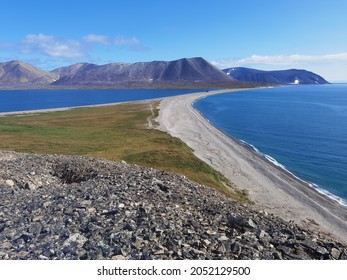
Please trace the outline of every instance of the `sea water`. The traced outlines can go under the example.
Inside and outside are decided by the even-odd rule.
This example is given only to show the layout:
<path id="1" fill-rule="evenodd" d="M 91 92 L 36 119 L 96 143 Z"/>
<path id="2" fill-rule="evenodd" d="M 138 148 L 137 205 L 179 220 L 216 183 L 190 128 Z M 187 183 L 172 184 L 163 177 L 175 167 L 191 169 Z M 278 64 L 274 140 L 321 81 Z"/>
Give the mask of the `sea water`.
<path id="1" fill-rule="evenodd" d="M 235 92 L 210 96 L 199 100 L 193 104 L 212 124 L 230 136 L 250 145 L 257 152 L 269 160 L 300 178 L 308 182 L 319 191 L 337 200 L 341 203 L 347 205 L 347 84 L 330 84 L 332 85 L 296 86 L 268 88 Z"/>
<path id="2" fill-rule="evenodd" d="M 126 90 L 79 90 L 0 90 L 0 113 L 9 112 L 33 110 L 49 109 L 84 106 L 122 102 L 150 99 L 185 94 L 200 91 L 196 89 L 192 90 L 188 89 L 170 90 L 148 90 L 144 89 Z"/>

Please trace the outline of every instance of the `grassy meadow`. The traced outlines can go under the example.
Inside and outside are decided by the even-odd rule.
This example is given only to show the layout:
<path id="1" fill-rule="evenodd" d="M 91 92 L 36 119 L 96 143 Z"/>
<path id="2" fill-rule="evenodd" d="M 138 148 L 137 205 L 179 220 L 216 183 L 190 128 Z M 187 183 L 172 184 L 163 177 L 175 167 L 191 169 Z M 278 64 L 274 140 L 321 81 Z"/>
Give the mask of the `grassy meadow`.
<path id="1" fill-rule="evenodd" d="M 156 129 L 149 129 L 148 122 L 153 123 L 158 113 L 158 109 L 151 109 L 156 107 L 158 101 L 146 101 L 98 107 L 78 108 L 70 110 L 6 116 L 0 117 L 0 150 L 10 150 L 21 152 L 93 156 L 115 161 L 123 160 L 130 163 L 183 174 L 188 178 L 200 183 L 214 188 L 238 200 L 247 200 L 246 196 L 235 190 L 234 185 L 221 174 L 199 159 L 195 157 L 191 149 L 181 140 Z"/>

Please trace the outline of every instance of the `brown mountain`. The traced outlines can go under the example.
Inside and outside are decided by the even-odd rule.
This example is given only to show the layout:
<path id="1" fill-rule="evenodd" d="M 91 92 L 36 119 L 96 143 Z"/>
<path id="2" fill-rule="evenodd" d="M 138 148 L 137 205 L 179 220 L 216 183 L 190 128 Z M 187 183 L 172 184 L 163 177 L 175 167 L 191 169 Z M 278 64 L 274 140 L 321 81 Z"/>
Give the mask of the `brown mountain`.
<path id="1" fill-rule="evenodd" d="M 127 64 L 129 63 L 113 63 L 99 66 L 94 64 L 77 64 L 53 70 L 52 73 L 60 75 L 60 79 L 52 84 L 58 86 L 100 86 L 123 87 L 140 87 L 144 88 L 151 87 L 174 87 L 187 86 L 191 87 L 210 86 L 230 86 L 238 82 L 202 58 L 185 58 L 173 61 L 164 61 L 142 62 Z"/>
<path id="2" fill-rule="evenodd" d="M 24 62 L 20 61 L 12 61 L 8 62 L 0 63 L 0 86 L 5 87 L 26 87 L 42 85 L 47 85 L 57 80 L 59 78 L 56 74 L 44 71 L 38 68 Z"/>
<path id="3" fill-rule="evenodd" d="M 59 76 L 60 77 L 69 76 L 77 74 L 79 72 L 90 70 L 91 68 L 98 67 L 98 65 L 89 63 L 76 63 L 78 64 L 69 65 L 71 66 L 62 67 L 52 70 L 51 73 L 53 73 Z"/>

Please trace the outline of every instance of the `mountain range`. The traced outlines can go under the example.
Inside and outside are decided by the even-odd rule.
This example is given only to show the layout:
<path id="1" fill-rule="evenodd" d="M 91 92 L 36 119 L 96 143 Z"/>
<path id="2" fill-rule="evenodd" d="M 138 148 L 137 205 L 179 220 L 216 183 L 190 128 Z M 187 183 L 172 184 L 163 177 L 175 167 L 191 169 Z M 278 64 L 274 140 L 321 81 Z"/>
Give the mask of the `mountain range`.
<path id="1" fill-rule="evenodd" d="M 311 72 L 303 70 L 265 71 L 239 67 L 221 70 L 216 67 L 201 57 L 187 58 L 171 61 L 160 61 L 129 63 L 112 63 L 103 65 L 99 65 L 88 63 L 79 63 L 72 65 L 55 69 L 49 72 L 40 69 L 27 63 L 20 61 L 13 61 L 0 63 L 0 88 L 95 88 L 99 87 L 110 88 L 175 88 L 232 87 L 244 85 L 248 83 L 275 84 L 317 84 L 328 83 L 323 78 Z"/>
<path id="2" fill-rule="evenodd" d="M 36 67 L 21 61 L 9 61 L 11 62 L 0 63 L 0 86 L 7 87 L 33 86 L 40 86 L 47 85 L 55 81 L 60 78 L 55 74 L 50 72 L 44 71 Z"/>
<path id="3" fill-rule="evenodd" d="M 279 84 L 283 85 L 292 84 L 324 84 L 328 83 L 324 78 L 314 73 L 304 70 L 291 69 L 289 70 L 265 71 L 255 69 L 240 67 L 233 68 L 228 68 L 223 70 L 227 75 L 241 82 L 251 82 L 269 84 Z"/>
<path id="4" fill-rule="evenodd" d="M 237 83 L 234 79 L 226 75 L 220 70 L 202 58 L 184 58 L 173 61 L 164 61 L 142 62 L 128 64 L 126 63 L 113 63 L 99 66 L 94 64 L 78 64 L 54 70 L 51 73 L 59 74 L 61 78 L 53 83 L 53 85 L 72 86 L 123 86 L 125 85 L 130 87 L 147 86 L 174 85 L 178 86 L 183 85 L 212 85 L 224 85 L 228 86 Z"/>

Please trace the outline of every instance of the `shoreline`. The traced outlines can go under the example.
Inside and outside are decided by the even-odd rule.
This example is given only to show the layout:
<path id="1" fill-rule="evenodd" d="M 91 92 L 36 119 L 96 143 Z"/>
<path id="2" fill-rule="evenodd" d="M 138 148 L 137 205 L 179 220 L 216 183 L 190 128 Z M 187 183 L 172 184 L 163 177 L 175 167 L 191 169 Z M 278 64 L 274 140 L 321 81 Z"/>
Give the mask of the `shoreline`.
<path id="1" fill-rule="evenodd" d="M 203 118 L 227 137 L 233 141 L 237 142 L 237 144 L 254 153 L 263 160 L 277 169 L 287 174 L 287 175 L 318 192 L 319 193 L 340 204 L 341 206 L 346 207 L 347 212 L 347 202 L 346 200 L 331 193 L 323 188 L 319 187 L 318 185 L 313 182 L 307 181 L 299 177 L 290 171 L 283 165 L 275 159 L 270 156 L 259 151 L 256 147 L 249 143 L 229 135 L 225 132 L 221 130 L 210 122 L 210 120 L 208 119 L 193 106 L 195 102 L 205 97 L 203 97 L 196 100 L 192 103 L 192 106 L 201 116 Z"/>
<path id="2" fill-rule="evenodd" d="M 160 101 L 158 123 L 157 128 L 181 139 L 192 149 L 195 155 L 221 173 L 232 182 L 239 186 L 240 190 L 245 190 L 258 209 L 277 215 L 287 221 L 293 220 L 298 224 L 307 228 L 329 234 L 342 241 L 347 243 L 347 209 L 337 201 L 322 193 L 307 182 L 282 168 L 255 151 L 252 146 L 228 135 L 214 126 L 198 111 L 193 107 L 193 103 L 200 99 L 210 95 L 246 90 L 249 89 L 221 89 L 223 90 L 206 91 L 160 98 L 81 106 L 0 113 L 0 116 L 18 115 L 62 111 L 79 108 L 110 106 L 126 103 L 135 103 L 152 101 L 156 100 Z"/>
<path id="3" fill-rule="evenodd" d="M 4 112 L 0 112 L 0 117 L 6 116 L 17 115 L 27 115 L 40 113 L 57 112 L 71 110 L 73 109 L 86 108 L 100 107 L 111 106 L 129 103 L 138 103 L 145 102 L 153 100 L 159 100 L 163 98 L 154 98 L 152 99 L 148 99 L 129 101 L 125 101 L 109 103 L 105 103 L 92 105 L 83 105 L 79 106 L 61 107 L 57 108 L 39 109 L 30 110 L 18 111 Z"/>
<path id="4" fill-rule="evenodd" d="M 214 91 L 195 93 L 184 96 L 167 97 L 160 102 L 159 109 L 159 116 L 157 120 L 160 124 L 159 129 L 179 138 L 192 148 L 195 155 L 223 174 L 228 179 L 247 192 L 251 200 L 255 202 L 255 207 L 276 215 L 288 221 L 292 220 L 306 228 L 333 236 L 343 242 L 347 242 L 347 208 L 335 200 L 320 192 L 311 185 L 262 156 L 253 149 L 240 141 L 229 136 L 214 126 L 199 112 L 193 106 L 193 102 L 210 95 L 243 90 L 242 89 Z"/>

